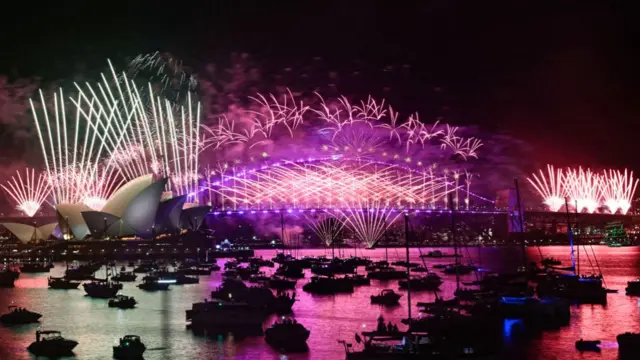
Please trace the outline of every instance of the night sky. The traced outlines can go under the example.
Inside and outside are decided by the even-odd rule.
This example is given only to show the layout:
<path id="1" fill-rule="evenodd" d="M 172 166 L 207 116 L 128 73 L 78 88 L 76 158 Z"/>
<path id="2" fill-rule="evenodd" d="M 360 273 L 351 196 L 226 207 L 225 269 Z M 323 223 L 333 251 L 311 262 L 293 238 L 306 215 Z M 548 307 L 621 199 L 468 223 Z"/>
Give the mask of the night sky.
<path id="1" fill-rule="evenodd" d="M 636 171 L 640 163 L 634 150 L 640 112 L 638 104 L 638 74 L 637 13 L 630 7 L 603 1 L 445 1 L 379 1 L 263 2 L 256 3 L 238 1 L 220 2 L 150 2 L 134 6 L 125 2 L 54 2 L 46 5 L 29 2 L 13 7 L 3 18 L 2 54 L 0 58 L 0 73 L 11 77 L 38 76 L 48 79 L 71 77 L 79 68 L 103 70 L 106 57 L 117 58 L 159 50 L 170 52 L 188 64 L 199 64 L 227 59 L 232 52 L 244 52 L 272 67 L 286 67 L 304 63 L 313 57 L 322 57 L 327 70 L 342 73 L 354 71 L 354 66 L 383 69 L 371 76 L 387 76 L 384 81 L 392 83 L 393 103 L 411 109 L 430 112 L 434 101 L 447 120 L 456 124 L 476 124 L 490 132 L 503 132 L 526 141 L 533 146 L 532 163 L 543 164 L 630 167 Z M 386 69 L 411 69 L 394 79 L 398 71 L 383 75 Z"/>

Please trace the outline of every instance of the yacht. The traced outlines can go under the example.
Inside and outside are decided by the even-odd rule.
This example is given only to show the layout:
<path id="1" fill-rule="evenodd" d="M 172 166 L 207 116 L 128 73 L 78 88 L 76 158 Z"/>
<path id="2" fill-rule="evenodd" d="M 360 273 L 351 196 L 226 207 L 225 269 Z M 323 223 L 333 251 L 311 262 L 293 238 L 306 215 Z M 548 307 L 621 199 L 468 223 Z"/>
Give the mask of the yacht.
<path id="1" fill-rule="evenodd" d="M 120 272 L 112 277 L 113 281 L 124 282 L 133 282 L 136 280 L 137 276 L 134 272 L 130 271 L 120 271 Z"/>
<path id="2" fill-rule="evenodd" d="M 262 334 L 262 325 L 265 315 L 262 309 L 252 306 L 245 302 L 225 301 L 220 300 L 210 301 L 206 301 L 192 304 L 192 308 L 186 311 L 186 320 L 190 322 L 190 326 L 193 330 L 198 331 L 204 330 L 216 333 L 227 332 Z"/>
<path id="3" fill-rule="evenodd" d="M 289 280 L 279 276 L 273 275 L 268 281 L 268 286 L 273 289 L 280 290 L 291 290 L 295 289 L 297 281 L 295 280 Z"/>
<path id="4" fill-rule="evenodd" d="M 384 289 L 377 295 L 371 295 L 371 304 L 388 305 L 397 305 L 402 295 L 397 293 L 390 289 Z"/>
<path id="5" fill-rule="evenodd" d="M 627 287 L 625 288 L 626 292 L 627 295 L 636 296 L 640 296 L 640 279 L 638 279 L 631 281 L 627 282 Z"/>
<path id="6" fill-rule="evenodd" d="M 118 291 L 122 290 L 122 284 L 110 281 L 108 279 L 96 279 L 88 283 L 84 283 L 83 287 L 85 291 L 89 297 L 107 299 L 115 297 Z"/>
<path id="7" fill-rule="evenodd" d="M 541 265 L 544 267 L 557 266 L 561 265 L 561 261 L 555 258 L 551 257 L 546 257 L 541 260 Z"/>
<path id="8" fill-rule="evenodd" d="M 0 288 L 10 288 L 14 287 L 14 284 L 16 277 L 14 273 L 9 271 L 3 270 L 1 271 L 0 272 Z"/>
<path id="9" fill-rule="evenodd" d="M 368 272 L 367 275 L 368 279 L 383 280 L 381 281 L 392 280 L 403 279 L 407 277 L 407 272 L 405 271 L 396 270 L 395 268 L 390 267 L 388 268 L 384 268 Z"/>
<path id="10" fill-rule="evenodd" d="M 146 349 L 146 347 L 141 341 L 139 336 L 135 335 L 127 335 L 119 339 L 119 343 L 113 346 L 113 358 L 126 360 L 133 359 L 142 359 L 142 356 Z"/>
<path id="11" fill-rule="evenodd" d="M 446 258 L 457 257 L 461 257 L 461 255 L 457 254 L 446 254 L 439 250 L 432 250 L 434 251 L 429 251 L 428 253 L 420 255 L 420 257 L 435 258 Z"/>
<path id="12" fill-rule="evenodd" d="M 449 265 L 444 268 L 443 272 L 446 274 L 455 274 L 462 275 L 469 274 L 472 272 L 477 270 L 477 267 L 472 265 L 456 264 L 452 265 Z"/>
<path id="13" fill-rule="evenodd" d="M 601 350 L 602 349 L 598 346 L 602 343 L 601 342 L 600 340 L 585 340 L 581 339 L 575 342 L 575 348 L 581 352 L 589 351 L 596 352 L 600 352 Z"/>
<path id="14" fill-rule="evenodd" d="M 54 289 L 77 289 L 80 284 L 80 281 L 76 281 L 70 280 L 65 277 L 49 277 L 48 280 L 48 284 L 49 288 Z"/>
<path id="15" fill-rule="evenodd" d="M 117 295 L 116 297 L 109 300 L 108 305 L 110 307 L 114 307 L 122 309 L 129 309 L 134 308 L 137 303 L 137 302 L 133 297 L 122 295 Z"/>
<path id="16" fill-rule="evenodd" d="M 351 274 L 353 275 L 346 275 L 345 274 L 344 279 L 348 280 L 355 286 L 365 286 L 370 285 L 371 281 L 370 282 L 370 278 L 368 278 L 363 275 L 355 274 Z"/>
<path id="17" fill-rule="evenodd" d="M 340 293 L 352 293 L 354 289 L 353 284 L 347 279 L 342 278 L 320 277 L 315 276 L 311 278 L 311 281 L 303 286 L 303 290 L 315 294 L 322 294 L 326 295 Z"/>
<path id="18" fill-rule="evenodd" d="M 289 319 L 284 319 L 280 322 L 275 322 L 272 326 L 265 330 L 265 341 L 273 347 L 283 352 L 305 352 L 309 350 L 306 342 L 310 334 L 309 330 L 295 320 Z"/>
<path id="19" fill-rule="evenodd" d="M 34 273 L 49 272 L 51 268 L 49 264 L 41 263 L 25 263 L 20 267 L 20 271 L 23 273 Z"/>
<path id="20" fill-rule="evenodd" d="M 38 356 L 56 357 L 72 355 L 72 350 L 78 345 L 78 341 L 63 338 L 60 331 L 50 330 L 49 331 L 45 330 L 44 331 L 38 330 L 36 333 L 36 341 L 32 343 L 28 346 L 28 350 L 32 353 Z"/>
<path id="21" fill-rule="evenodd" d="M 619 360 L 628 360 L 637 359 L 637 357 L 640 352 L 640 333 L 635 333 L 627 332 L 622 334 L 617 335 L 616 339 L 618 344 Z"/>
<path id="22" fill-rule="evenodd" d="M 29 311 L 23 308 L 20 308 L 16 306 L 9 306 L 10 312 L 6 314 L 0 315 L 0 322 L 7 325 L 12 325 L 33 323 L 37 322 L 42 316 L 41 314 Z"/>
<path id="23" fill-rule="evenodd" d="M 411 291 L 417 291 L 434 290 L 438 289 L 443 282 L 437 274 L 433 273 L 430 273 L 426 276 L 418 277 L 414 277 L 408 280 L 400 280 L 399 285 L 400 289 L 407 289 L 410 285 Z"/>
<path id="24" fill-rule="evenodd" d="M 142 283 L 138 285 L 138 288 L 148 291 L 161 291 L 168 290 L 170 285 L 176 283 L 176 279 L 162 279 L 155 276 L 148 275 L 144 277 Z"/>
<path id="25" fill-rule="evenodd" d="M 275 274 L 278 275 L 288 278 L 293 278 L 297 279 L 306 277 L 305 276 L 302 267 L 296 266 L 285 265 L 281 265 L 276 271 Z"/>

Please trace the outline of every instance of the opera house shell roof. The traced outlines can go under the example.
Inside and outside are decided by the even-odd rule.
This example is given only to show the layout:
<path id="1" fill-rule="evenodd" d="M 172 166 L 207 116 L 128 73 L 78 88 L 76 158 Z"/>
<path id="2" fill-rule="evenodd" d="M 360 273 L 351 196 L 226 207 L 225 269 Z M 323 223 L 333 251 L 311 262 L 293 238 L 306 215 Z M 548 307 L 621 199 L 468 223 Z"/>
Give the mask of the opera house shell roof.
<path id="1" fill-rule="evenodd" d="M 185 207 L 187 196 L 179 196 L 160 202 L 168 179 L 164 178 L 154 182 L 152 175 L 145 175 L 137 178 L 127 183 L 115 192 L 107 201 L 101 211 L 96 211 L 83 204 L 59 204 L 55 205 L 57 222 L 39 227 L 16 223 L 2 223 L 5 227 L 23 242 L 48 239 L 57 228 L 62 238 L 80 240 L 89 237 L 96 239 L 105 238 L 136 237 L 148 237 L 155 233 L 174 233 L 183 229 L 189 229 L 193 230 L 199 228 L 210 209 L 208 206 Z"/>

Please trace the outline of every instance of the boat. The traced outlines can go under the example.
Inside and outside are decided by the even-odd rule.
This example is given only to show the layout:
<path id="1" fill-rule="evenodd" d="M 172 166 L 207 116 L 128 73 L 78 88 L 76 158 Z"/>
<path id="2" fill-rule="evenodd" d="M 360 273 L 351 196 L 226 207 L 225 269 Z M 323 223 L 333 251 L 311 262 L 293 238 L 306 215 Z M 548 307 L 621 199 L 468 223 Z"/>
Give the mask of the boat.
<path id="1" fill-rule="evenodd" d="M 438 289 L 443 282 L 437 274 L 433 273 L 429 273 L 427 276 L 419 277 L 414 277 L 409 280 L 400 280 L 399 285 L 400 289 L 407 289 L 410 285 L 411 291 L 417 291 L 434 290 Z"/>
<path id="2" fill-rule="evenodd" d="M 616 339 L 618 344 L 619 360 L 633 360 L 637 359 L 640 352 L 640 333 L 635 333 L 628 332 L 621 334 L 617 335 Z"/>
<path id="3" fill-rule="evenodd" d="M 575 348 L 581 352 L 587 351 L 600 352 L 601 350 L 599 346 L 601 342 L 600 340 L 585 340 L 581 339 L 575 342 Z"/>
<path id="4" fill-rule="evenodd" d="M 396 293 L 391 289 L 384 289 L 377 295 L 371 295 L 370 299 L 372 304 L 387 305 L 396 305 L 399 303 L 399 299 L 403 296 L 400 294 Z"/>
<path id="5" fill-rule="evenodd" d="M 283 352 L 305 352 L 309 350 L 306 342 L 310 334 L 309 330 L 295 320 L 289 319 L 284 319 L 280 322 L 275 322 L 272 326 L 265 330 L 265 341 L 273 347 Z"/>
<path id="6" fill-rule="evenodd" d="M 107 299 L 115 297 L 118 291 L 122 289 L 122 284 L 111 281 L 107 279 L 96 279 L 88 283 L 84 283 L 83 287 L 85 291 L 89 297 Z"/>
<path id="7" fill-rule="evenodd" d="M 6 314 L 0 315 L 0 322 L 6 325 L 12 325 L 33 323 L 37 322 L 43 316 L 38 313 L 29 311 L 23 308 L 20 308 L 16 306 L 9 306 L 10 312 Z"/>
<path id="8" fill-rule="evenodd" d="M 264 272 L 259 272 L 258 274 L 254 274 L 249 277 L 248 281 L 252 283 L 265 283 L 269 281 L 270 279 L 270 277 L 266 276 Z M 294 288 L 295 286 L 295 281 L 294 283 Z"/>
<path id="9" fill-rule="evenodd" d="M 51 268 L 49 264 L 41 263 L 25 263 L 20 267 L 20 271 L 23 273 L 34 273 L 49 272 Z"/>
<path id="10" fill-rule="evenodd" d="M 353 284 L 347 279 L 343 278 L 321 277 L 315 276 L 311 278 L 311 281 L 303 286 L 303 290 L 315 294 L 319 294 L 326 295 L 340 293 L 352 293 L 354 289 Z"/>
<path id="11" fill-rule="evenodd" d="M 555 258 L 551 257 L 546 257 L 541 260 L 541 265 L 544 267 L 556 266 L 561 265 L 561 261 Z"/>
<path id="12" fill-rule="evenodd" d="M 77 289 L 80 284 L 80 281 L 76 281 L 70 280 L 65 277 L 49 277 L 48 280 L 48 284 L 49 288 L 54 289 Z"/>
<path id="13" fill-rule="evenodd" d="M 155 276 L 148 275 L 143 278 L 143 282 L 137 286 L 139 288 L 146 291 L 161 291 L 168 290 L 170 285 L 176 283 L 176 279 L 162 279 Z"/>
<path id="14" fill-rule="evenodd" d="M 627 282 L 627 286 L 625 289 L 627 295 L 634 296 L 640 296 L 640 279 L 638 279 L 631 281 Z"/>
<path id="15" fill-rule="evenodd" d="M 89 263 L 80 265 L 65 269 L 65 278 L 72 280 L 90 280 L 94 279 L 93 274 L 101 268 L 101 264 L 93 262 Z"/>
<path id="16" fill-rule="evenodd" d="M 190 328 L 197 332 L 204 331 L 216 333 L 224 333 L 229 332 L 245 334 L 262 334 L 262 325 L 265 315 L 262 309 L 252 306 L 245 302 L 227 301 L 218 300 L 214 301 L 207 301 L 205 298 L 205 302 L 201 302 L 192 304 L 192 308 L 186 311 L 186 319 L 190 324 Z"/>
<path id="17" fill-rule="evenodd" d="M 351 281 L 351 283 L 355 286 L 365 286 L 370 285 L 370 278 L 365 277 L 364 275 L 354 274 L 352 275 L 348 275 L 344 276 L 344 279 Z"/>
<path id="18" fill-rule="evenodd" d="M 66 339 L 62 336 L 60 331 L 52 330 L 38 330 L 36 333 L 36 341 L 32 343 L 28 346 L 28 350 L 32 353 L 38 356 L 57 357 L 71 355 L 73 355 L 72 351 L 78 344 L 78 342 L 74 340 Z"/>
<path id="19" fill-rule="evenodd" d="M 211 267 L 205 266 L 191 266 L 193 267 L 181 268 L 179 271 L 185 275 L 194 275 L 198 276 L 203 275 L 211 275 L 212 269 Z M 220 270 L 219 265 L 217 270 Z"/>
<path id="20" fill-rule="evenodd" d="M 174 283 L 177 285 L 194 284 L 198 284 L 200 280 L 198 277 L 190 276 L 180 273 L 178 273 L 174 278 L 176 282 Z"/>
<path id="21" fill-rule="evenodd" d="M 109 300 L 108 305 L 110 307 L 114 307 L 122 309 L 129 309 L 134 308 L 137 303 L 137 302 L 134 298 L 134 297 L 122 295 L 117 295 L 116 297 Z"/>
<path id="22" fill-rule="evenodd" d="M 444 268 L 443 271 L 446 274 L 455 274 L 462 275 L 469 274 L 472 272 L 477 270 L 477 267 L 472 265 L 456 264 L 452 265 L 449 265 Z"/>
<path id="23" fill-rule="evenodd" d="M 403 261 L 396 261 L 391 263 L 391 265 L 395 266 L 406 267 L 411 267 L 409 268 L 418 267 L 419 265 L 419 264 L 411 262 Z"/>
<path id="24" fill-rule="evenodd" d="M 381 315 L 378 319 L 378 325 L 375 331 L 362 332 L 361 335 L 355 334 L 356 343 L 362 344 L 362 351 L 353 351 L 353 346 L 345 341 L 338 341 L 344 345 L 346 353 L 347 360 L 367 360 L 372 359 L 376 360 L 415 359 L 426 359 L 431 358 L 430 344 L 432 343 L 430 337 L 423 333 L 416 333 L 402 332 L 398 330 L 397 326 L 389 324 L 389 326 L 385 325 L 384 320 Z M 390 342 L 399 342 L 393 345 L 387 344 Z"/>
<path id="25" fill-rule="evenodd" d="M 142 356 L 146 349 L 146 347 L 141 341 L 139 336 L 135 335 L 125 335 L 124 337 L 119 339 L 119 344 L 113 346 L 113 358 L 118 359 L 142 359 Z"/>
<path id="26" fill-rule="evenodd" d="M 419 266 L 412 269 L 411 272 L 418 273 L 428 273 L 429 271 L 426 267 L 422 266 Z"/>
<path id="27" fill-rule="evenodd" d="M 425 254 L 421 254 L 420 257 L 433 258 L 444 258 L 461 257 L 461 255 L 457 254 L 446 254 L 439 250 L 433 250 Z"/>
<path id="28" fill-rule="evenodd" d="M 15 274 L 9 271 L 3 270 L 4 271 L 0 271 L 0 288 L 13 288 L 14 286 L 15 278 L 16 280 Z"/>
<path id="29" fill-rule="evenodd" d="M 607 304 L 607 293 L 602 284 L 602 278 L 599 276 L 581 276 L 570 274 L 549 274 L 544 277 L 539 279 L 536 290 L 538 297 L 558 297 L 563 298 L 580 303 L 591 304 Z"/>
<path id="30" fill-rule="evenodd" d="M 367 266 L 365 266 L 365 271 L 374 271 L 380 269 L 384 269 L 389 268 L 389 264 L 388 261 L 382 260 L 380 261 L 378 261 L 374 262 Z"/>
<path id="31" fill-rule="evenodd" d="M 380 269 L 373 271 L 367 273 L 367 278 L 372 279 L 384 281 L 389 280 L 405 279 L 408 276 L 406 271 L 397 270 L 394 268 L 390 267 L 385 269 Z"/>
<path id="32" fill-rule="evenodd" d="M 305 276 L 302 267 L 296 266 L 286 265 L 282 265 L 276 270 L 275 274 L 278 275 L 288 278 L 292 278 L 297 279 L 306 277 Z"/>
<path id="33" fill-rule="evenodd" d="M 143 263 L 134 268 L 133 272 L 136 273 L 147 273 L 158 270 L 158 265 L 154 263 L 150 262 L 146 262 L 148 263 Z"/>
<path id="34" fill-rule="evenodd" d="M 136 280 L 137 276 L 134 272 L 128 271 L 120 271 L 120 272 L 112 277 L 113 281 L 124 282 L 132 282 Z"/>
<path id="35" fill-rule="evenodd" d="M 295 289 L 297 282 L 297 280 L 289 280 L 275 275 L 268 279 L 267 285 L 271 288 L 278 290 L 291 290 Z"/>

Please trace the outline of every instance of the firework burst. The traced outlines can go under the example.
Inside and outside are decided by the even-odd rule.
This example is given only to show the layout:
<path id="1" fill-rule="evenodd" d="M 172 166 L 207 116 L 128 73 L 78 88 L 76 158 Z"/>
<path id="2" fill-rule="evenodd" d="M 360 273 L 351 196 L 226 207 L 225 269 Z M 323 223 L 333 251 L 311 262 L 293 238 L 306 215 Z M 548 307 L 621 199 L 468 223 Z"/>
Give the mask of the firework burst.
<path id="1" fill-rule="evenodd" d="M 45 201 L 51 190 L 45 175 L 39 173 L 36 177 L 36 170 L 27 168 L 23 179 L 19 171 L 16 171 L 16 176 L 12 176 L 12 178 L 3 185 L 0 185 L 10 196 L 17 204 L 17 209 L 29 217 L 33 217 L 37 212 Z"/>

